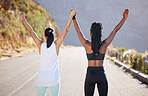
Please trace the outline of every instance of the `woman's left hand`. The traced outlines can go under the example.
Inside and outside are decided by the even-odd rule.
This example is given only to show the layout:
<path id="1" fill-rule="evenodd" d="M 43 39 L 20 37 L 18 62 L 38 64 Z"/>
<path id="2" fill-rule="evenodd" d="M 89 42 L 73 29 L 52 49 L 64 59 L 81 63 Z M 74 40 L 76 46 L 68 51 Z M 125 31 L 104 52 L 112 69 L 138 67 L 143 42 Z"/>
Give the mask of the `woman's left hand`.
<path id="1" fill-rule="evenodd" d="M 125 11 L 123 13 L 123 18 L 127 19 L 129 11 L 129 9 L 125 9 Z"/>

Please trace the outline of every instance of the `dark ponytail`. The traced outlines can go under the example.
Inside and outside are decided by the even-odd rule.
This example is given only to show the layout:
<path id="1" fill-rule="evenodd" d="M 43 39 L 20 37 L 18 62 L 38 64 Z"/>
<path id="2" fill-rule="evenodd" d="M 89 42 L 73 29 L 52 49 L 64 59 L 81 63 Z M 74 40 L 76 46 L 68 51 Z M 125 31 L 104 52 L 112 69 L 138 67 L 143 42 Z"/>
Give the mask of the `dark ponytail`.
<path id="1" fill-rule="evenodd" d="M 45 31 L 45 36 L 47 36 L 48 37 L 46 43 L 47 41 L 47 48 L 49 48 L 53 42 L 54 40 L 54 36 L 52 32 L 55 31 L 51 28 L 46 28 Z"/>
<path id="2" fill-rule="evenodd" d="M 90 30 L 92 34 L 91 41 L 91 49 L 92 49 L 94 53 L 98 53 L 101 46 L 101 42 L 102 32 L 102 25 L 103 24 L 99 23 L 94 22 L 93 24 L 92 22 L 91 29 Z"/>

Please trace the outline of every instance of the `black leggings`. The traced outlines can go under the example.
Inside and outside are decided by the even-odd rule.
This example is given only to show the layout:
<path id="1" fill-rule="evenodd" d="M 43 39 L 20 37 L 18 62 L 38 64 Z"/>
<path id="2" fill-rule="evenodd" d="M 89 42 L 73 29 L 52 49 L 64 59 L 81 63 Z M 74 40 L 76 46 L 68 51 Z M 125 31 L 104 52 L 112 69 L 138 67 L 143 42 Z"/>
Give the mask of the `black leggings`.
<path id="1" fill-rule="evenodd" d="M 95 87 L 95 84 L 97 84 L 98 92 L 99 92 L 99 96 L 107 96 L 108 90 L 108 84 L 104 71 L 103 67 L 89 67 L 88 66 L 87 71 L 85 82 L 85 96 L 93 96 Z"/>

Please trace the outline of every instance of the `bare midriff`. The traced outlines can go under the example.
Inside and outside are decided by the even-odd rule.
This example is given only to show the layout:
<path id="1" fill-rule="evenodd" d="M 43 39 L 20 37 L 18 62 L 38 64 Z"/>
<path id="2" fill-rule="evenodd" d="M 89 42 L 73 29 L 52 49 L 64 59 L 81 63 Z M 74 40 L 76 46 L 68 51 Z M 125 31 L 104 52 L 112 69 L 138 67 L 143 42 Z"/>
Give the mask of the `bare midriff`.
<path id="1" fill-rule="evenodd" d="M 91 67 L 102 67 L 103 65 L 103 60 L 88 60 L 88 66 Z"/>

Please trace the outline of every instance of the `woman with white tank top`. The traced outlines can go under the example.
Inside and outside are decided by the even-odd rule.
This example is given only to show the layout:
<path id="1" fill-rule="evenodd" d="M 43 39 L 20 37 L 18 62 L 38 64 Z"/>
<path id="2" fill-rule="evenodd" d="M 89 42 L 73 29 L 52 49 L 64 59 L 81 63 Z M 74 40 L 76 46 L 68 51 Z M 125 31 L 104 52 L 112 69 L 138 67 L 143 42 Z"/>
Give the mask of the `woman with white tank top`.
<path id="1" fill-rule="evenodd" d="M 77 13 L 73 10 L 70 10 L 70 15 L 67 23 L 64 29 L 64 30 L 59 37 L 54 42 L 54 38 L 53 31 L 55 31 L 51 28 L 46 28 L 45 31 L 44 35 L 45 35 L 46 42 L 44 42 L 40 39 L 39 38 L 35 32 L 34 32 L 32 28 L 28 23 L 25 18 L 25 14 L 23 13 L 20 14 L 22 21 L 32 37 L 39 50 L 40 56 L 40 66 L 39 70 L 37 86 L 38 86 L 38 96 L 45 96 L 45 95 L 47 88 L 49 88 L 50 94 L 50 96 L 59 96 L 59 63 L 58 59 L 59 49 L 66 35 L 69 30 L 72 20 L 73 16 L 77 15 L 75 14 Z"/>

